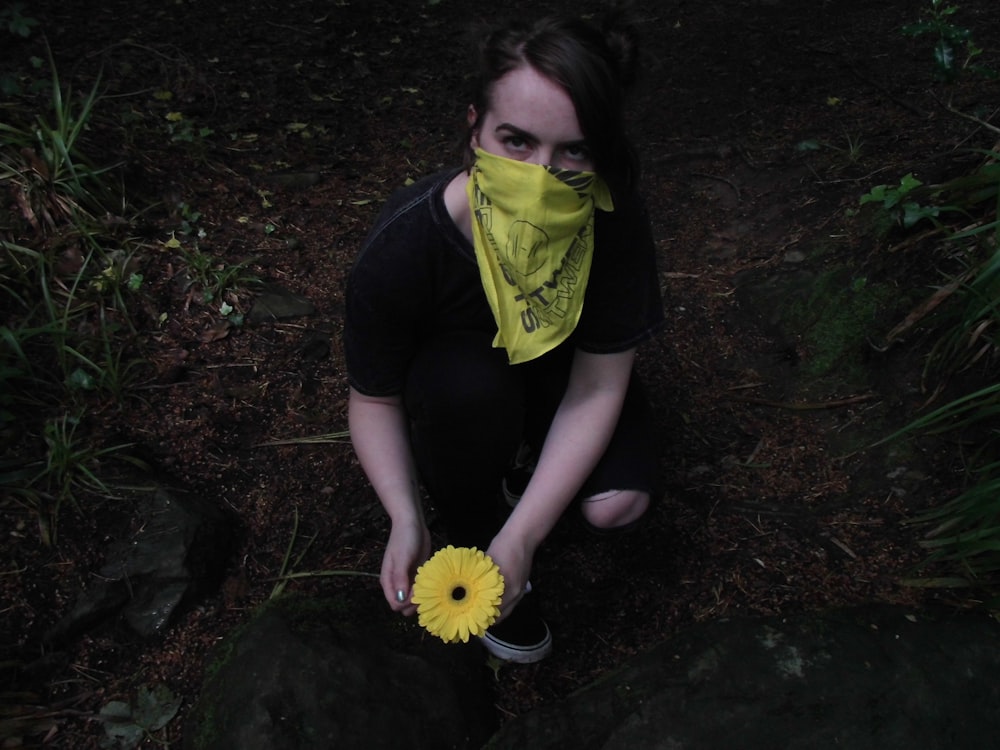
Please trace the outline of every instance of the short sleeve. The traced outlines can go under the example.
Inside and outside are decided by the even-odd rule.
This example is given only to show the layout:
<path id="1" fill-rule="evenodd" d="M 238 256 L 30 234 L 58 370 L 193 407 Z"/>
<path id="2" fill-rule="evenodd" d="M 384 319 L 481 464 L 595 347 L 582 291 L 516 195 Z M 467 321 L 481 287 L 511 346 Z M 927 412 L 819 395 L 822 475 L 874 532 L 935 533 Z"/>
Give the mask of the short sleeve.
<path id="1" fill-rule="evenodd" d="M 611 353 L 626 350 L 651 337 L 663 324 L 664 316 L 655 249 L 648 213 L 640 199 L 636 197 L 627 201 L 620 201 L 613 212 L 599 212 L 595 221 L 595 251 L 583 312 L 574 339 L 575 345 L 585 351 L 596 353 Z"/>

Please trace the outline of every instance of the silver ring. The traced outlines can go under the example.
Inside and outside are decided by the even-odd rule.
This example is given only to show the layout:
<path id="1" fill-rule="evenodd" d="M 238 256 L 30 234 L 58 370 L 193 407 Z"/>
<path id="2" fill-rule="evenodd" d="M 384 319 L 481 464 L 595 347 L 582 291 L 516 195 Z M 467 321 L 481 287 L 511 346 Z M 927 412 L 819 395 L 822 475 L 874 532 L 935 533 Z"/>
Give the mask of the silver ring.
<path id="1" fill-rule="evenodd" d="M 404 603 L 406 599 L 406 593 L 402 590 L 397 590 L 396 594 L 396 598 L 399 603 Z"/>

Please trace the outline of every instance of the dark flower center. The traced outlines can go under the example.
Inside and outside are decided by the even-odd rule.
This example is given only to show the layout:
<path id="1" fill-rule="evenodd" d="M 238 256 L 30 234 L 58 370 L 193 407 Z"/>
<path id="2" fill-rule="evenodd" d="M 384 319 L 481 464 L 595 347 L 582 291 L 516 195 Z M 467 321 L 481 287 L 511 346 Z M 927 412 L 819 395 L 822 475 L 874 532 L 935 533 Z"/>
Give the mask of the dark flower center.
<path id="1" fill-rule="evenodd" d="M 456 586 L 451 593 L 452 599 L 456 601 L 460 601 L 464 599 L 466 595 L 466 591 L 464 587 L 460 586 Z"/>

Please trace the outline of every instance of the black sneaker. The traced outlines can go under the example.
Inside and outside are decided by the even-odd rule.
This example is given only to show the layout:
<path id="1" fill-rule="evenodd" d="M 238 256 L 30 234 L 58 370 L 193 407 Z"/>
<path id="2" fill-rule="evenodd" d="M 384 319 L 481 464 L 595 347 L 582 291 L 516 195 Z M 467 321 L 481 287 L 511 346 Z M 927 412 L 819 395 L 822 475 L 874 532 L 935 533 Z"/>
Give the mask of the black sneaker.
<path id="1" fill-rule="evenodd" d="M 524 664 L 535 663 L 549 656 L 552 651 L 552 635 L 547 625 L 537 612 L 537 607 L 531 596 L 525 596 L 511 614 L 500 623 L 489 628 L 481 637 L 481 641 L 489 653 L 500 660 Z"/>
<path id="2" fill-rule="evenodd" d="M 504 476 L 502 482 L 502 491 L 508 506 L 512 508 L 516 506 L 523 495 L 535 469 L 537 461 L 534 451 L 527 443 L 521 442 L 512 464 Z"/>

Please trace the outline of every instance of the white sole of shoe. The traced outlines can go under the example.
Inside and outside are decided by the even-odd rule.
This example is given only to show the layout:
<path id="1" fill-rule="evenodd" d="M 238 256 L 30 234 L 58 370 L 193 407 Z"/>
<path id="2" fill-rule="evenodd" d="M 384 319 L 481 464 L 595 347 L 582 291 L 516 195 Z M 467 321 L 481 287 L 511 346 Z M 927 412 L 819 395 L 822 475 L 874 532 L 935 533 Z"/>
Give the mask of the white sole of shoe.
<path id="1" fill-rule="evenodd" d="M 545 638 L 540 642 L 529 647 L 509 643 L 495 637 L 488 632 L 479 638 L 487 651 L 495 657 L 504 661 L 522 664 L 529 664 L 543 660 L 551 654 L 553 649 L 551 633 L 546 625 Z"/>

